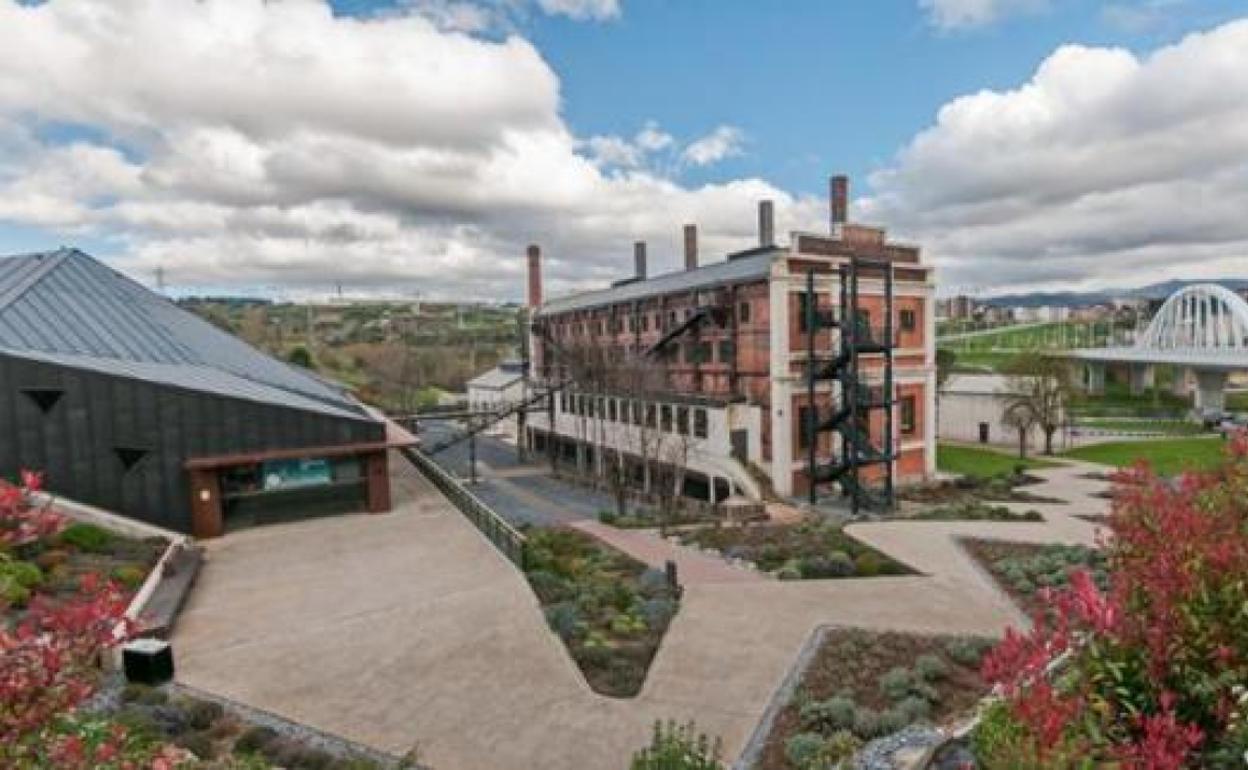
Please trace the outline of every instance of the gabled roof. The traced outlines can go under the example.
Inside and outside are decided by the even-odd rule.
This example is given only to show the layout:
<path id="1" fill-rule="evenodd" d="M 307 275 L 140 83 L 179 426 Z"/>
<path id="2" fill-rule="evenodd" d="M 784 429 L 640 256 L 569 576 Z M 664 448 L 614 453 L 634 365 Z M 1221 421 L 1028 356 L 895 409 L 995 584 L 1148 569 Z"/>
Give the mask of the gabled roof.
<path id="1" fill-rule="evenodd" d="M 499 365 L 487 371 L 467 382 L 467 387 L 491 390 L 501 390 L 522 380 L 523 376 L 522 372 Z"/>
<path id="2" fill-rule="evenodd" d="M 725 261 L 708 264 L 689 270 L 682 270 L 659 275 L 649 279 L 630 282 L 604 289 L 580 293 L 547 301 L 538 310 L 538 315 L 550 315 L 630 301 L 649 297 L 765 277 L 769 274 L 774 257 L 785 250 L 778 247 L 763 247 L 732 255 Z"/>
<path id="3" fill-rule="evenodd" d="M 215 394 L 364 420 L 375 421 L 340 387 L 266 355 L 76 249 L 64 250 L 0 258 L 0 354 L 47 362 Z"/>

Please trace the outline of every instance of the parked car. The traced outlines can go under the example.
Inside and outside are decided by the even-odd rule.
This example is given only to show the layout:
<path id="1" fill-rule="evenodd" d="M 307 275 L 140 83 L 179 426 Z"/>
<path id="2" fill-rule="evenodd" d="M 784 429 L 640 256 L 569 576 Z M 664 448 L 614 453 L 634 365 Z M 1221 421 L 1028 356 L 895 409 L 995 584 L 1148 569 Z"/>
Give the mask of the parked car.
<path id="1" fill-rule="evenodd" d="M 1241 430 L 1248 429 L 1248 415 L 1244 414 L 1233 415 L 1219 423 L 1218 429 L 1224 436 Z"/>

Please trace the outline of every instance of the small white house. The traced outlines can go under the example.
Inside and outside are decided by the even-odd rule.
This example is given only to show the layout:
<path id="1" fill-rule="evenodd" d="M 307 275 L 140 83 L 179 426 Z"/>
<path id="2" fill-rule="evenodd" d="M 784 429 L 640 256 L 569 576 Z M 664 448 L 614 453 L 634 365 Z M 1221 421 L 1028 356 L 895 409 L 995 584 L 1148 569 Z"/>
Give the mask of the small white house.
<path id="1" fill-rule="evenodd" d="M 938 393 L 938 435 L 940 439 L 1007 446 L 1016 449 L 1019 443 L 1018 429 L 1004 422 L 1003 416 L 1011 378 L 1000 375 L 961 374 L 950 376 Z M 1044 434 L 1038 426 L 1033 426 L 1028 433 L 1028 450 L 1042 450 L 1044 446 Z"/>
<path id="2" fill-rule="evenodd" d="M 490 411 L 503 409 L 522 401 L 524 397 L 524 383 L 522 363 L 510 360 L 501 363 L 494 368 L 474 378 L 467 383 L 468 408 L 473 411 Z"/>

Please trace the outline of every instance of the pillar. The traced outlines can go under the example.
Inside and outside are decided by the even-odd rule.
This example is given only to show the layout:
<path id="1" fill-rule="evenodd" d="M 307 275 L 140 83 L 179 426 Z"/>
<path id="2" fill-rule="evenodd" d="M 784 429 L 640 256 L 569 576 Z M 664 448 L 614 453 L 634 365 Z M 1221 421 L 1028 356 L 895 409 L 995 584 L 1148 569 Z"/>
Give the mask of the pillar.
<path id="1" fill-rule="evenodd" d="M 391 511 L 390 481 L 388 471 L 388 457 L 384 450 L 363 455 L 361 459 L 364 466 L 364 472 L 366 483 L 366 504 L 368 513 L 381 513 Z"/>
<path id="2" fill-rule="evenodd" d="M 218 472 L 216 469 L 197 469 L 189 471 L 190 479 L 191 507 L 192 516 L 191 529 L 192 535 L 198 538 L 209 538 L 221 536 L 224 530 L 222 505 Z"/>
<path id="3" fill-rule="evenodd" d="M 1134 363 L 1130 364 L 1129 373 L 1130 391 L 1132 395 L 1141 395 L 1154 386 L 1155 379 L 1154 366 L 1151 364 Z"/>
<path id="4" fill-rule="evenodd" d="M 1106 380 L 1106 365 L 1102 362 L 1091 361 L 1085 364 L 1084 375 L 1084 382 L 1085 390 L 1090 394 L 1099 395 L 1104 393 Z"/>
<path id="5" fill-rule="evenodd" d="M 1185 397 L 1189 395 L 1189 380 L 1190 368 L 1183 366 L 1175 366 L 1171 387 L 1173 395 L 1181 397 Z"/>
<path id="6" fill-rule="evenodd" d="M 1216 370 L 1196 370 L 1197 387 L 1195 391 L 1195 409 L 1202 411 L 1223 411 L 1225 407 L 1225 387 L 1227 376 L 1226 371 Z"/>

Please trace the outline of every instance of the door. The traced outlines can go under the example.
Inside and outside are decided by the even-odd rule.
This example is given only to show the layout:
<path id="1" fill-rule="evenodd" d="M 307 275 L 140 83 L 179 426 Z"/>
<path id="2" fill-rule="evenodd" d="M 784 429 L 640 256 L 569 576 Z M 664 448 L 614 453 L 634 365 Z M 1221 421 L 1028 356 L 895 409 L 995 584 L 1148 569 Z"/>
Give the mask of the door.
<path id="1" fill-rule="evenodd" d="M 989 423 L 985 422 L 981 422 L 978 424 L 979 436 L 979 443 L 989 443 Z"/>

